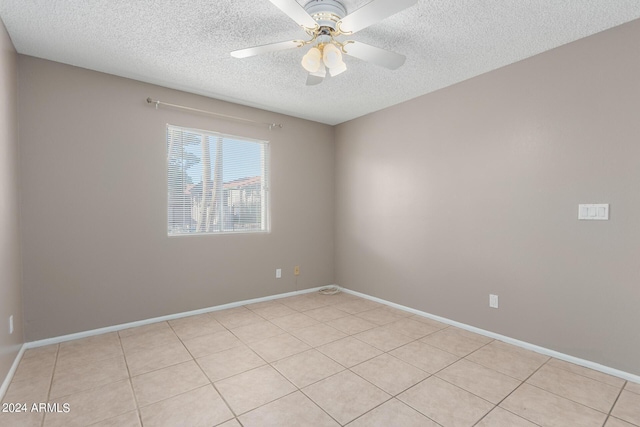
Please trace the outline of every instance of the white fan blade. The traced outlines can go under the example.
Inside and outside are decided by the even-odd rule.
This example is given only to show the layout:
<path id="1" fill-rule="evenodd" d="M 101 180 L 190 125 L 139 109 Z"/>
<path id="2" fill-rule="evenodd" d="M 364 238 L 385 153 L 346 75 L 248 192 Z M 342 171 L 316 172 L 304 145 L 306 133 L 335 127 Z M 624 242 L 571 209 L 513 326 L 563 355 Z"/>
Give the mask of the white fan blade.
<path id="1" fill-rule="evenodd" d="M 300 47 L 304 44 L 300 41 L 287 41 L 285 42 L 281 42 L 264 45 L 238 50 L 231 52 L 231 56 L 238 58 L 244 58 L 254 56 L 260 54 L 276 51 L 290 49 Z"/>
<path id="2" fill-rule="evenodd" d="M 418 0 L 374 0 L 341 19 L 337 24 L 337 28 L 342 32 L 346 34 L 352 34 L 378 22 L 407 8 L 415 4 Z"/>
<path id="3" fill-rule="evenodd" d="M 315 85 L 319 84 L 323 82 L 324 78 L 316 75 L 309 73 L 306 81 L 306 85 L 309 86 Z"/>
<path id="4" fill-rule="evenodd" d="M 407 58 L 403 55 L 363 43 L 354 41 L 345 43 L 344 50 L 347 55 L 375 64 L 389 69 L 394 70 L 403 65 L 406 59 Z"/>
<path id="5" fill-rule="evenodd" d="M 269 0 L 273 4 L 292 19 L 299 25 L 306 28 L 312 29 L 316 27 L 317 25 L 316 21 L 307 13 L 303 7 L 294 0 Z"/>

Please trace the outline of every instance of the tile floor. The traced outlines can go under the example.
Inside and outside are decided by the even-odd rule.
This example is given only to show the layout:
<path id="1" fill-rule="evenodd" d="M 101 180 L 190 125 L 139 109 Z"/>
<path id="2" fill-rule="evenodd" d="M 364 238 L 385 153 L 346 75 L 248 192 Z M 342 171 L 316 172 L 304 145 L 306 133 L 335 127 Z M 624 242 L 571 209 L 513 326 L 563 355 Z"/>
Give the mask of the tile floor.
<path id="1" fill-rule="evenodd" d="M 526 350 L 345 293 L 328 296 L 314 293 L 266 302 L 134 328 L 26 351 L 3 402 L 27 404 L 27 413 L 0 413 L 0 426 L 246 426 L 324 426 L 527 427 L 538 426 L 625 427 L 640 426 L 640 385 Z M 29 412 L 33 403 L 48 403 L 59 412 Z"/>

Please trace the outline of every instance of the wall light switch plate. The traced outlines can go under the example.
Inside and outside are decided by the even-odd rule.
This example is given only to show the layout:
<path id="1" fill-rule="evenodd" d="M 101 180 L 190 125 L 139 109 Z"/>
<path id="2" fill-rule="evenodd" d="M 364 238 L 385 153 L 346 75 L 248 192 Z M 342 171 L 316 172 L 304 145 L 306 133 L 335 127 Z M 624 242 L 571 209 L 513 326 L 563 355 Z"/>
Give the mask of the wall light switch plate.
<path id="1" fill-rule="evenodd" d="M 12 334 L 14 330 L 13 316 L 12 314 L 9 318 L 9 334 Z"/>
<path id="2" fill-rule="evenodd" d="M 277 270 L 276 268 L 276 278 L 278 278 L 278 279 L 282 277 L 282 270 L 278 268 Z"/>
<path id="3" fill-rule="evenodd" d="M 490 294 L 490 297 L 489 304 L 491 308 L 498 308 L 499 304 L 499 302 L 498 295 Z"/>
<path id="4" fill-rule="evenodd" d="M 578 213 L 578 220 L 609 220 L 609 204 L 579 204 Z"/>

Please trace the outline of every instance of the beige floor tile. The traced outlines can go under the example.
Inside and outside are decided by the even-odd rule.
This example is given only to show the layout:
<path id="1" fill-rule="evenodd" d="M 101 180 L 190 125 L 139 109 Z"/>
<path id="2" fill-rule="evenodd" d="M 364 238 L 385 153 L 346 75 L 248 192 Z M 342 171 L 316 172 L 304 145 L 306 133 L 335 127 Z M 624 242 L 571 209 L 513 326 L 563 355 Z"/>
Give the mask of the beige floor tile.
<path id="1" fill-rule="evenodd" d="M 152 332 L 159 331 L 165 329 L 169 329 L 170 327 L 167 321 L 163 321 L 161 322 L 157 322 L 136 327 L 120 330 L 118 333 L 121 339 L 130 336 Z"/>
<path id="2" fill-rule="evenodd" d="M 620 388 L 624 385 L 625 381 L 624 379 L 616 377 L 591 369 L 557 359 L 551 358 L 546 365 L 566 370 L 610 385 L 616 387 Z"/>
<path id="3" fill-rule="evenodd" d="M 225 329 L 220 323 L 207 313 L 198 315 L 185 317 L 168 321 L 171 327 L 179 338 L 183 341 L 189 339 L 218 332 L 224 331 Z"/>
<path id="4" fill-rule="evenodd" d="M 475 427 L 537 427 L 537 425 L 518 416 L 499 407 L 496 407 L 479 422 Z"/>
<path id="5" fill-rule="evenodd" d="M 83 338 L 63 342 L 59 344 L 59 353 L 62 354 L 68 352 L 77 352 L 97 346 L 120 345 L 120 340 L 118 332 L 109 332 L 111 333 L 106 333 L 94 335 Z"/>
<path id="6" fill-rule="evenodd" d="M 243 345 L 238 347 L 212 354 L 196 360 L 204 372 L 212 382 L 227 378 L 260 366 L 267 363 L 253 351 L 249 348 Z"/>
<path id="7" fill-rule="evenodd" d="M 320 346 L 346 337 L 346 334 L 325 324 L 319 324 L 295 330 L 290 333 L 313 347 Z"/>
<path id="8" fill-rule="evenodd" d="M 513 377 L 517 379 L 524 380 L 528 377 L 547 361 L 549 357 L 505 343 L 498 341 L 494 341 L 466 357 L 469 360 Z"/>
<path id="9" fill-rule="evenodd" d="M 605 427 L 637 427 L 637 426 L 626 422 L 617 418 L 610 416 L 604 426 Z"/>
<path id="10" fill-rule="evenodd" d="M 304 395 L 298 391 L 249 412 L 239 417 L 241 422 L 244 427 L 298 427 L 300 426 L 327 427 L 340 426 L 332 418 L 323 411 Z"/>
<path id="11" fill-rule="evenodd" d="M 398 308 L 388 305 L 382 305 L 382 309 L 392 313 L 396 314 L 401 317 L 411 318 L 414 315 L 410 312 L 406 310 Z"/>
<path id="12" fill-rule="evenodd" d="M 62 406 L 63 404 L 68 403 L 70 411 L 67 413 L 57 413 L 53 412 L 45 414 L 44 426 L 62 426 L 66 427 L 79 426 L 84 426 L 106 420 L 125 413 L 136 410 L 136 405 L 129 379 L 117 382 L 108 384 L 100 387 L 52 400 L 51 403 L 58 403 Z"/>
<path id="13" fill-rule="evenodd" d="M 242 427 L 240 423 L 235 418 L 233 419 L 228 421 L 224 423 L 217 426 L 218 427 Z"/>
<path id="14" fill-rule="evenodd" d="M 631 423 L 640 426 L 640 395 L 624 390 L 623 390 L 618 399 L 611 413 L 611 415 L 615 417 Z"/>
<path id="15" fill-rule="evenodd" d="M 326 322 L 326 324 L 335 328 L 349 335 L 356 334 L 377 327 L 377 325 L 354 315 L 349 315 L 349 316 L 341 318 Z"/>
<path id="16" fill-rule="evenodd" d="M 303 389 L 304 393 L 330 415 L 341 424 L 345 424 L 374 408 L 390 398 L 389 395 L 350 371 L 344 371 L 309 386 Z"/>
<path id="17" fill-rule="evenodd" d="M 216 382 L 215 386 L 231 407 L 235 414 L 240 415 L 295 391 L 297 388 L 273 368 L 270 366 L 263 366 L 223 380 Z"/>
<path id="18" fill-rule="evenodd" d="M 521 381 L 475 363 L 463 359 L 449 366 L 436 374 L 436 376 L 495 404 L 497 404 L 520 385 Z"/>
<path id="19" fill-rule="evenodd" d="M 410 319 L 418 321 L 422 323 L 428 324 L 439 330 L 442 329 L 449 327 L 449 325 L 423 316 L 418 315 L 414 315 L 409 317 Z"/>
<path id="20" fill-rule="evenodd" d="M 244 314 L 250 311 L 247 305 L 243 306 L 239 306 L 220 310 L 214 310 L 206 313 L 216 319 L 227 317 L 231 317 L 240 314 Z"/>
<path id="21" fill-rule="evenodd" d="M 459 357 L 423 343 L 418 341 L 414 341 L 409 344 L 398 348 L 390 352 L 390 354 L 428 373 L 432 374 L 437 372 L 460 359 Z"/>
<path id="22" fill-rule="evenodd" d="M 304 314 L 300 313 L 289 315 L 277 318 L 271 320 L 272 323 L 286 331 L 289 332 L 302 328 L 319 324 L 320 322 Z"/>
<path id="23" fill-rule="evenodd" d="M 211 385 L 208 385 L 156 403 L 141 409 L 142 422 L 145 427 L 171 427 L 178 426 L 201 427 L 210 427 L 232 419 L 234 416 L 220 396 Z"/>
<path id="24" fill-rule="evenodd" d="M 191 360 L 193 359 L 191 355 L 180 341 L 166 346 L 132 353 L 126 354 L 126 360 L 131 376 L 135 376 Z"/>
<path id="25" fill-rule="evenodd" d="M 59 344 L 51 344 L 53 345 L 48 345 L 40 347 L 32 348 L 26 350 L 23 355 L 21 359 L 28 359 L 32 357 L 40 357 L 48 355 L 53 355 L 58 352 Z"/>
<path id="26" fill-rule="evenodd" d="M 329 303 L 327 301 L 307 296 L 309 295 L 299 295 L 293 297 L 282 299 L 281 302 L 291 308 L 297 311 L 306 311 L 325 306 Z"/>
<path id="27" fill-rule="evenodd" d="M 458 387 L 432 376 L 415 386 L 400 394 L 397 398 L 441 425 L 449 427 L 469 427 L 473 425 L 492 409 L 494 405 Z"/>
<path id="28" fill-rule="evenodd" d="M 304 314 L 315 319 L 320 322 L 328 322 L 333 320 L 343 318 L 351 315 L 332 306 L 326 306 L 310 310 L 304 312 Z"/>
<path id="29" fill-rule="evenodd" d="M 352 337 L 347 337 L 319 347 L 317 349 L 342 365 L 348 368 L 356 365 L 379 355 L 382 354 L 382 351 L 364 342 Z"/>
<path id="30" fill-rule="evenodd" d="M 300 295 L 288 296 L 290 297 L 281 298 L 277 301 L 280 303 L 289 306 L 296 303 L 297 301 L 304 300 L 309 296 L 305 294 L 298 294 Z"/>
<path id="31" fill-rule="evenodd" d="M 388 427 L 392 426 L 403 427 L 440 427 L 434 422 L 405 404 L 394 398 L 371 410 L 347 425 L 349 427 Z"/>
<path id="32" fill-rule="evenodd" d="M 168 345 L 179 341 L 179 338 L 171 328 L 161 328 L 163 329 L 153 330 L 121 338 L 122 347 L 125 353 L 129 353 L 139 351 L 146 350 Z"/>
<path id="33" fill-rule="evenodd" d="M 353 336 L 385 352 L 387 352 L 413 341 L 413 338 L 403 335 L 388 326 L 382 326 L 359 333 Z"/>
<path id="34" fill-rule="evenodd" d="M 113 418 L 108 419 L 91 425 L 91 427 L 141 427 L 140 416 L 138 411 L 131 411 Z"/>
<path id="35" fill-rule="evenodd" d="M 120 355 L 113 358 L 97 361 L 91 361 L 77 364 L 76 366 L 64 369 L 56 369 L 53 378 L 50 394 L 51 399 L 76 393 L 114 382 L 129 378 L 129 373 L 125 361 L 124 356 Z"/>
<path id="36" fill-rule="evenodd" d="M 495 340 L 494 339 L 486 336 L 453 326 L 449 326 L 448 329 L 452 332 L 454 332 L 465 337 L 482 343 L 487 344 Z"/>
<path id="37" fill-rule="evenodd" d="M 256 323 L 260 323 L 266 319 L 259 316 L 252 311 L 244 307 L 238 307 L 233 309 L 217 311 L 209 313 L 219 322 L 228 329 L 231 329 Z"/>
<path id="38" fill-rule="evenodd" d="M 302 353 L 297 354 L 275 362 L 271 365 L 300 389 L 343 370 L 344 367 L 321 353 L 315 349 L 311 349 Z"/>
<path id="39" fill-rule="evenodd" d="M 236 347 L 241 346 L 242 342 L 228 330 L 223 331 L 207 335 L 197 337 L 187 340 L 182 341 L 194 358 L 199 358 L 221 351 Z"/>
<path id="40" fill-rule="evenodd" d="M 139 406 L 143 407 L 203 386 L 209 384 L 209 380 L 193 360 L 183 363 L 134 377 L 131 380 L 134 392 Z"/>
<path id="41" fill-rule="evenodd" d="M 123 351 L 118 333 L 114 332 L 113 333 L 103 334 L 72 341 L 65 342 L 60 344 L 56 365 L 56 369 L 63 369 L 72 368 L 78 364 L 91 361 L 99 361 L 115 357 L 123 354 Z"/>
<path id="42" fill-rule="evenodd" d="M 265 321 L 232 329 L 230 330 L 237 338 L 246 343 L 254 341 L 257 341 L 285 333 L 285 331 L 272 323 L 265 320 Z"/>
<path id="43" fill-rule="evenodd" d="M 31 404 L 34 403 L 46 402 L 48 399 L 48 395 L 51 383 L 51 377 L 37 377 L 24 381 L 12 381 L 9 386 L 2 401 L 3 402 L 18 402 Z"/>
<path id="44" fill-rule="evenodd" d="M 289 315 L 295 314 L 298 312 L 283 304 L 279 303 L 272 303 L 272 304 L 255 308 L 247 305 L 247 308 L 251 309 L 254 313 L 264 318 L 264 319 L 271 320 L 276 318 L 283 317 Z"/>
<path id="45" fill-rule="evenodd" d="M 249 346 L 265 360 L 270 363 L 310 349 L 310 346 L 293 336 L 287 333 L 281 335 L 250 343 Z"/>
<path id="46" fill-rule="evenodd" d="M 0 412 L 0 427 L 41 427 L 43 418 L 45 414 L 40 412 Z"/>
<path id="47" fill-rule="evenodd" d="M 457 328 L 453 328 L 449 327 L 438 331 L 421 339 L 420 341 L 448 352 L 462 357 L 466 356 L 472 352 L 477 350 L 487 344 L 486 342 L 474 339 L 458 332 Z"/>
<path id="48" fill-rule="evenodd" d="M 352 371 L 375 385 L 391 395 L 396 395 L 425 379 L 429 374 L 395 357 L 385 353 L 351 368 Z"/>
<path id="49" fill-rule="evenodd" d="M 53 374 L 54 366 L 56 362 L 56 353 L 48 354 L 47 353 L 27 358 L 22 358 L 13 377 L 12 381 L 16 382 L 41 378 L 51 378 Z"/>
<path id="50" fill-rule="evenodd" d="M 374 309 L 382 307 L 382 304 L 372 301 L 360 298 L 353 300 L 333 305 L 337 309 L 344 311 L 350 314 L 355 314 Z"/>
<path id="51" fill-rule="evenodd" d="M 404 318 L 407 316 L 386 309 L 386 307 L 380 307 L 373 309 L 358 313 L 357 316 L 380 326 L 388 324 Z"/>
<path id="52" fill-rule="evenodd" d="M 534 423 L 547 427 L 561 427 L 572 426 L 591 427 L 602 426 L 607 415 L 597 411 L 528 384 L 523 384 L 506 398 L 499 406 Z"/>
<path id="53" fill-rule="evenodd" d="M 569 399 L 602 412 L 608 413 L 611 409 L 620 392 L 621 387 L 615 387 L 569 371 L 546 365 L 541 368 L 528 379 L 527 383 L 538 387 L 555 394 Z"/>
<path id="54" fill-rule="evenodd" d="M 410 318 L 405 317 L 391 323 L 387 325 L 388 328 L 414 339 L 422 338 L 438 331 L 438 329 L 431 325 L 414 320 Z"/>
<path id="55" fill-rule="evenodd" d="M 635 383 L 628 381 L 627 382 L 625 388 L 625 390 L 638 394 L 640 394 L 640 383 Z"/>

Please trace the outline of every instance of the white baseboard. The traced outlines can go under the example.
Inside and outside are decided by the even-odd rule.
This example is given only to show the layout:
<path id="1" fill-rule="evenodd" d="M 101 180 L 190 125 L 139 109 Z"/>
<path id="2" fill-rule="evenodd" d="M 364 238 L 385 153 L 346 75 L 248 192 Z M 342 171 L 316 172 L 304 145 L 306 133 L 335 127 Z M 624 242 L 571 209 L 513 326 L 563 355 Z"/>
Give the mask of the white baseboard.
<path id="1" fill-rule="evenodd" d="M 328 287 L 326 286 L 318 287 L 257 298 L 204 308 L 191 311 L 168 315 L 137 321 L 96 329 L 71 334 L 45 339 L 29 342 L 25 344 L 26 349 L 39 347 L 97 335 L 145 325 L 160 322 L 221 310 L 267 301 L 298 295 L 315 292 L 319 290 Z"/>
<path id="2" fill-rule="evenodd" d="M 466 330 L 501 341 L 526 349 L 558 359 L 588 368 L 627 380 L 636 383 L 640 383 L 640 376 L 623 371 L 587 360 L 576 357 L 530 343 L 505 336 L 452 320 L 391 302 L 375 297 L 355 291 L 340 287 L 343 292 L 357 296 L 389 306 L 434 320 Z"/>
<path id="3" fill-rule="evenodd" d="M 449 319 L 428 313 L 335 285 L 330 285 L 247 300 L 185 312 L 111 326 L 72 334 L 24 343 L 0 389 L 0 401 L 9 385 L 25 349 L 34 348 L 121 330 L 174 319 L 232 308 L 244 305 L 279 299 L 292 296 L 315 292 L 325 288 L 336 286 L 343 292 L 357 296 L 421 316 L 511 344 L 565 361 L 640 384 L 640 376 L 559 352 L 526 342 L 488 331 Z"/>
<path id="4" fill-rule="evenodd" d="M 26 348 L 26 344 L 22 344 L 18 353 L 15 358 L 13 363 L 2 384 L 0 387 L 0 401 L 2 401 L 7 391 L 15 373 L 24 353 Z"/>

